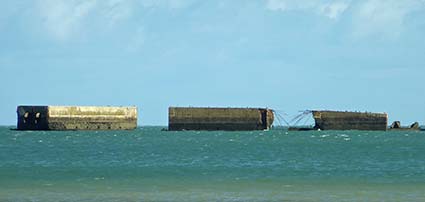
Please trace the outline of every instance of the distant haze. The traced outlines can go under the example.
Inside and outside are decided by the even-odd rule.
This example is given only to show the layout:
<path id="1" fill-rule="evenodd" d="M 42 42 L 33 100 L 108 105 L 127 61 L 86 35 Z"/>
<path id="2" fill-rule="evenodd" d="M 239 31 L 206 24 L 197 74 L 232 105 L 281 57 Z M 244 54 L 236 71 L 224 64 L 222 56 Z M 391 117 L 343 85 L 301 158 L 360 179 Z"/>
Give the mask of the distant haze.
<path id="1" fill-rule="evenodd" d="M 16 125 L 16 106 L 21 104 L 34 105 L 112 105 L 117 106 L 134 105 L 139 107 L 139 125 L 167 125 L 168 106 L 267 107 L 295 115 L 301 110 L 318 109 L 388 112 L 390 121 L 400 120 L 404 126 L 416 121 L 425 124 L 425 0 L 338 0 L 320 1 L 261 0 L 256 1 L 148 0 L 23 0 L 19 1 L 1 1 L 0 9 L 0 125 Z"/>

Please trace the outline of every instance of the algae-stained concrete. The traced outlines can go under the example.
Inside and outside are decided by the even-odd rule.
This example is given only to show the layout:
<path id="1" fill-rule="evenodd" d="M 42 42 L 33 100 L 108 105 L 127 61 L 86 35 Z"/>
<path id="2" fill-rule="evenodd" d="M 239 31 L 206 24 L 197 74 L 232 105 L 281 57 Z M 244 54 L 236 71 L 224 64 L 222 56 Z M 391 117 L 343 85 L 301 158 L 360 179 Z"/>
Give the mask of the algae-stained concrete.
<path id="1" fill-rule="evenodd" d="M 129 130 L 137 128 L 137 107 L 111 107 L 89 106 L 18 106 L 17 109 L 18 122 L 17 127 L 18 130 Z"/>
<path id="2" fill-rule="evenodd" d="M 356 112 L 329 111 L 312 111 L 315 122 L 315 129 L 328 130 L 379 130 L 383 131 L 387 130 L 388 122 L 388 115 L 385 113 Z"/>
<path id="3" fill-rule="evenodd" d="M 216 108 L 194 107 L 169 107 L 169 130 L 226 130 L 230 131 L 247 130 L 265 130 L 270 129 L 274 119 L 274 115 L 272 110 L 264 108 Z"/>

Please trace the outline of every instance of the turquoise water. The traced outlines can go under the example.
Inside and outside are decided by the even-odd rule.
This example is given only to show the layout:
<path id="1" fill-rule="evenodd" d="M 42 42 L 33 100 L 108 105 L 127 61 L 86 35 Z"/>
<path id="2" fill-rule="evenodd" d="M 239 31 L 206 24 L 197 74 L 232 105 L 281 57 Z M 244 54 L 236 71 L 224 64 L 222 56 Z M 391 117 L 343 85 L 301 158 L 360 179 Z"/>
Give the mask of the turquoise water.
<path id="1" fill-rule="evenodd" d="M 298 201 L 302 202 L 315 201 L 425 201 L 425 132 L 375 132 L 353 131 L 316 131 L 296 132 L 281 130 L 246 132 L 173 132 L 161 131 L 161 127 L 146 127 L 131 131 L 72 131 L 68 132 L 26 131 L 13 131 L 6 127 L 0 127 L 0 201 Z"/>

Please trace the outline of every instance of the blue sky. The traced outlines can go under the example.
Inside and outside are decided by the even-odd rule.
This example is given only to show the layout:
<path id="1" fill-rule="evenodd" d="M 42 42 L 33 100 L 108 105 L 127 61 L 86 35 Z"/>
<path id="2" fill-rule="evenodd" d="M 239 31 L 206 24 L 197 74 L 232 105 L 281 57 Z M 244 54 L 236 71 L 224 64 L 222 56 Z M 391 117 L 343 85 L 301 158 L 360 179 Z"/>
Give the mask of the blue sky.
<path id="1" fill-rule="evenodd" d="M 281 110 L 294 115 L 300 110 L 311 109 L 321 109 L 387 112 L 391 121 L 400 119 L 405 126 L 416 120 L 425 125 L 425 0 L 300 0 L 296 1 L 284 0 L 233 1 L 176 0 L 0 0 L 0 125 L 12 125 L 16 123 L 16 106 L 22 104 L 59 105 L 137 105 L 140 112 L 139 125 L 167 125 L 167 106 L 204 106 L 265 107 Z"/>

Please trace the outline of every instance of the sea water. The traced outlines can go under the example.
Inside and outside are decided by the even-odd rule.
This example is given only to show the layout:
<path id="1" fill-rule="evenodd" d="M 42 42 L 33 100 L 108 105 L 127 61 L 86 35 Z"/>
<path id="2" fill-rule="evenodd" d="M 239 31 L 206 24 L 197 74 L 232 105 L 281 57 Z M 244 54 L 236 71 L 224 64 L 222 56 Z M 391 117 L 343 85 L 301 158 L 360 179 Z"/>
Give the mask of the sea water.
<path id="1" fill-rule="evenodd" d="M 161 131 L 162 127 L 144 127 L 131 131 L 14 131 L 7 127 L 0 127 L 0 201 L 298 201 L 302 202 L 315 201 L 425 201 L 425 132 L 412 131 L 394 132 L 348 131 L 312 131 L 298 132 L 283 130 L 233 132 L 215 131 L 189 131 L 173 132 Z"/>

